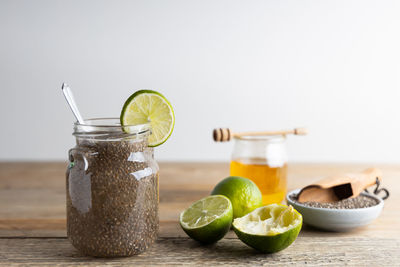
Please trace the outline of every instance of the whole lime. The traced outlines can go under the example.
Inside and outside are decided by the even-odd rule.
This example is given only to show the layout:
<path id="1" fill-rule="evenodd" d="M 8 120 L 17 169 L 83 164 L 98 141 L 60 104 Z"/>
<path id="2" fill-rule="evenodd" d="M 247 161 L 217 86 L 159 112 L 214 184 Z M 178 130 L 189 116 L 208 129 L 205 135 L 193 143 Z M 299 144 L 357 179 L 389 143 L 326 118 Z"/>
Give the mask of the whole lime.
<path id="1" fill-rule="evenodd" d="M 256 184 L 252 181 L 246 178 L 235 176 L 231 176 L 224 179 L 216 185 L 211 193 L 213 195 L 223 195 L 229 198 L 232 204 L 233 208 L 233 218 L 241 217 L 247 214 L 262 205 L 262 195 L 259 189 Z"/>

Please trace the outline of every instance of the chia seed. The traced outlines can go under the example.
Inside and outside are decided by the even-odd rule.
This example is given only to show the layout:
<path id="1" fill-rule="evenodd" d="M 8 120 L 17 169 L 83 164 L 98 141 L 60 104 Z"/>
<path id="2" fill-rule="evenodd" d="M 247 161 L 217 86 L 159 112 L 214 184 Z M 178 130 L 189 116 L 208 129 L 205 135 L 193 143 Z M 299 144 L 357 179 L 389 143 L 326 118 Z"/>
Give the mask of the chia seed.
<path id="1" fill-rule="evenodd" d="M 147 141 L 142 140 L 96 141 L 84 139 L 78 139 L 77 145 L 71 152 L 71 164 L 67 171 L 66 179 L 67 193 L 67 229 L 68 237 L 75 248 L 87 255 L 103 257 L 131 256 L 144 251 L 157 237 L 159 225 L 158 210 L 158 167 L 152 156 L 152 148 L 148 148 Z"/>
<path id="2" fill-rule="evenodd" d="M 304 205 L 308 207 L 322 208 L 333 209 L 357 209 L 371 207 L 376 205 L 380 203 L 375 199 L 371 197 L 364 195 L 361 194 L 356 197 L 344 199 L 336 202 L 323 203 L 317 202 L 304 202 L 302 203 L 298 202 L 298 196 L 297 194 L 293 194 L 289 196 L 291 200 L 300 204 Z"/>

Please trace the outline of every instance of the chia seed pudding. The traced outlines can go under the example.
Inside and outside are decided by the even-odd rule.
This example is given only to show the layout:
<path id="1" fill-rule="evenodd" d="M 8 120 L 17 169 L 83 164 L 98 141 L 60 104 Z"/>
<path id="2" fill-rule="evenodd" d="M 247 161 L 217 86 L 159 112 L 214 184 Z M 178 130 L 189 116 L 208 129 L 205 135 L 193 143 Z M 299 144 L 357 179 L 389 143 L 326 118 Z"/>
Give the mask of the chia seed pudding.
<path id="1" fill-rule="evenodd" d="M 344 199 L 336 202 L 323 203 L 317 202 L 306 202 L 302 203 L 298 202 L 298 195 L 296 194 L 292 194 L 288 196 L 291 200 L 300 204 L 304 205 L 308 207 L 322 208 L 335 209 L 355 209 L 366 208 L 374 206 L 378 204 L 379 204 L 377 200 L 371 197 L 364 195 L 361 194 L 356 197 Z"/>
<path id="2" fill-rule="evenodd" d="M 114 126 L 115 132 L 109 129 L 105 132 L 94 125 L 82 132 L 83 125 L 75 126 L 75 135 L 77 139 L 77 145 L 70 152 L 70 164 L 68 168 L 66 177 L 67 195 L 67 235 L 73 246 L 86 255 L 101 257 L 108 257 L 131 256 L 142 252 L 148 248 L 157 237 L 159 224 L 158 213 L 158 166 L 153 157 L 153 149 L 148 147 L 147 137 L 149 131 L 132 134 L 128 134 L 122 131 L 120 126 Z"/>

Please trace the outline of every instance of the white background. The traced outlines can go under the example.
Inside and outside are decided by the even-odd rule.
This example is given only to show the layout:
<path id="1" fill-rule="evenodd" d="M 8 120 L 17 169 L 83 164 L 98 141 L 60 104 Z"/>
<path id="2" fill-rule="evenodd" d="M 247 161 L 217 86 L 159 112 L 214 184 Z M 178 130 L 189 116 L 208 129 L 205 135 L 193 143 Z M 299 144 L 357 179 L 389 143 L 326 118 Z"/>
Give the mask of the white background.
<path id="1" fill-rule="evenodd" d="M 123 103 L 128 96 L 139 88 L 150 88 L 162 92 L 173 104 L 176 116 L 175 130 L 169 141 L 155 150 L 158 161 L 172 160 L 193 161 L 229 160 L 233 143 L 217 144 L 211 140 L 211 130 L 215 127 L 230 127 L 234 130 L 272 130 L 306 125 L 311 133 L 306 137 L 290 137 L 288 141 L 289 157 L 291 161 L 312 162 L 343 162 L 400 163 L 400 1 L 345 0 L 341 1 L 214 1 L 164 1 L 29 1 L 1 0 L 0 5 L 0 108 L 1 120 L 0 143 L 0 160 L 66 160 L 67 151 L 75 143 L 72 134 L 73 117 L 63 98 L 60 87 L 64 81 L 70 84 L 84 117 L 118 117 Z"/>

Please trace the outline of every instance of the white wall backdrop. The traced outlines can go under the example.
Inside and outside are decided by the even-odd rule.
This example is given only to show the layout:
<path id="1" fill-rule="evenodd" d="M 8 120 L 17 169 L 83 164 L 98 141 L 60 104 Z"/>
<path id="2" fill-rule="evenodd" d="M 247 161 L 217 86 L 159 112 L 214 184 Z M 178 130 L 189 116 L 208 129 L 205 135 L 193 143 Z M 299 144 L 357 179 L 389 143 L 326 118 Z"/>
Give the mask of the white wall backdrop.
<path id="1" fill-rule="evenodd" d="M 217 144 L 211 140 L 211 131 L 213 127 L 228 126 L 235 130 L 265 130 L 307 126 L 311 133 L 306 137 L 292 137 L 288 139 L 289 156 L 292 161 L 400 163 L 400 1 L 365 0 L 321 1 L 278 0 L 242 1 L 223 0 L 195 1 L 182 0 L 106 1 L 32 1 L 0 0 L 0 111 L 1 117 L 0 146 L 0 160 L 65 160 L 69 148 L 73 146 L 72 127 L 73 117 L 63 98 L 60 88 L 62 82 L 70 83 L 84 118 L 118 116 L 124 100 L 137 89 L 150 88 L 161 91 L 172 102 L 176 115 L 175 131 L 167 143 L 156 149 L 157 160 L 228 160 L 233 143 Z"/>

